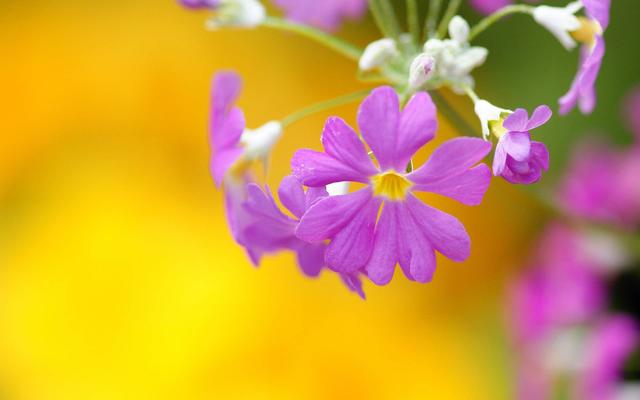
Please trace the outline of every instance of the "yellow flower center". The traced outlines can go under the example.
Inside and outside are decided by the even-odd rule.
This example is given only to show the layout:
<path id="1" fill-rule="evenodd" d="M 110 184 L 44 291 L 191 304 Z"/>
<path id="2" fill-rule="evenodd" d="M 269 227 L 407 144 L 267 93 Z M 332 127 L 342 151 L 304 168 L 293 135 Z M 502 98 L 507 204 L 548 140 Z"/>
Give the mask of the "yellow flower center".
<path id="1" fill-rule="evenodd" d="M 403 200 L 411 187 L 412 183 L 402 175 L 392 170 L 371 177 L 371 182 L 373 189 L 375 195 L 384 197 L 392 201 L 396 201 Z"/>
<path id="2" fill-rule="evenodd" d="M 510 114 L 511 113 L 503 112 L 500 116 L 500 120 L 493 120 L 489 121 L 489 129 L 492 135 L 493 134 L 496 138 L 500 139 L 507 131 L 507 130 L 503 125 L 503 124 L 505 120 Z"/>
<path id="3" fill-rule="evenodd" d="M 581 24 L 580 28 L 575 31 L 571 32 L 571 36 L 577 41 L 591 46 L 595 43 L 595 37 L 602 34 L 602 29 L 599 23 L 595 20 L 580 16 L 578 18 Z"/>

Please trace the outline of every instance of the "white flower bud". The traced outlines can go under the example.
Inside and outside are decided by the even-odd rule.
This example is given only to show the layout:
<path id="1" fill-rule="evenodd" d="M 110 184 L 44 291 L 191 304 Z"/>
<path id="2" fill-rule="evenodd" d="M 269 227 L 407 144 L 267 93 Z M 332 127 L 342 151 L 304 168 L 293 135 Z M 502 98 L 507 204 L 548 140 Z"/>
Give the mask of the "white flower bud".
<path id="1" fill-rule="evenodd" d="M 419 88 L 427 82 L 432 75 L 433 71 L 435 67 L 435 60 L 433 56 L 423 53 L 415 58 L 412 63 L 410 67 L 409 76 L 409 86 L 414 89 Z"/>
<path id="2" fill-rule="evenodd" d="M 282 134 L 282 126 L 280 122 L 276 121 L 271 121 L 254 130 L 246 129 L 243 133 L 240 140 L 242 145 L 244 146 L 244 152 L 243 157 L 247 160 L 251 160 L 266 159 L 268 156 L 273 146 L 278 140 Z"/>
<path id="3" fill-rule="evenodd" d="M 470 30 L 470 28 L 466 20 L 460 16 L 456 14 L 451 20 L 448 27 L 449 35 L 452 39 L 461 44 L 467 43 Z"/>
<path id="4" fill-rule="evenodd" d="M 463 76 L 470 74 L 471 71 L 481 65 L 486 61 L 488 54 L 488 49 L 481 47 L 471 47 L 462 52 L 456 57 L 452 72 L 454 75 Z"/>
<path id="5" fill-rule="evenodd" d="M 369 71 L 381 66 L 393 58 L 398 56 L 399 52 L 396 43 L 393 39 L 386 38 L 377 40 L 369 44 L 364 51 L 359 61 L 359 68 L 363 71 Z"/>
<path id="6" fill-rule="evenodd" d="M 580 20 L 575 15 L 582 7 L 580 0 L 569 4 L 565 7 L 559 7 L 539 6 L 534 9 L 533 14 L 534 20 L 553 34 L 568 51 L 576 47 L 576 42 L 572 37 L 570 33 L 579 29 L 581 26 Z"/>
<path id="7" fill-rule="evenodd" d="M 213 30 L 224 27 L 235 27 L 252 28 L 257 26 L 263 22 L 266 17 L 266 11 L 263 5 L 257 0 L 221 0 L 213 17 L 206 22 L 206 27 Z"/>
<path id="8" fill-rule="evenodd" d="M 500 122 L 503 118 L 505 113 L 509 114 L 513 112 L 509 110 L 497 107 L 485 100 L 478 100 L 475 104 L 474 110 L 479 119 L 481 123 L 483 136 L 485 139 L 489 137 L 492 129 L 491 125 L 495 124 L 496 122 Z"/>
<path id="9" fill-rule="evenodd" d="M 327 191 L 330 196 L 343 195 L 348 194 L 349 190 L 349 187 L 350 183 L 348 182 L 338 182 L 327 185 L 326 188 Z"/>

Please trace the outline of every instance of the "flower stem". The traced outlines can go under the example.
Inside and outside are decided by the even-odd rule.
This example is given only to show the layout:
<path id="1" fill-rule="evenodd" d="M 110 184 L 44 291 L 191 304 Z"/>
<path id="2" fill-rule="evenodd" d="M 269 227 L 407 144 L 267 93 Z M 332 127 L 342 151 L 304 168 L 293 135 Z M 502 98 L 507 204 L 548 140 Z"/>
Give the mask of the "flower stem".
<path id="1" fill-rule="evenodd" d="M 458 134 L 465 136 L 476 136 L 477 130 L 472 127 L 449 103 L 438 91 L 431 91 L 430 94 L 437 107 L 438 111 L 442 113 L 448 121 L 449 121 L 455 126 L 458 131 Z"/>
<path id="2" fill-rule="evenodd" d="M 417 0 L 406 0 L 406 12 L 408 29 L 412 36 L 413 41 L 418 44 L 420 40 L 420 31 L 419 12 L 417 2 Z"/>
<path id="3" fill-rule="evenodd" d="M 274 29 L 291 32 L 302 36 L 312 40 L 343 55 L 351 60 L 358 61 L 362 53 L 362 50 L 347 42 L 323 31 L 306 25 L 299 24 L 275 17 L 268 17 L 263 21 L 262 26 Z"/>
<path id="4" fill-rule="evenodd" d="M 450 0 L 444 15 L 438 27 L 437 33 L 437 37 L 441 39 L 445 37 L 447 32 L 449 23 L 456 14 L 461 4 L 462 0 Z"/>
<path id="5" fill-rule="evenodd" d="M 429 5 L 428 15 L 426 20 L 424 29 L 423 36 L 424 41 L 431 37 L 433 37 L 436 33 L 438 17 L 439 17 L 442 5 L 442 0 L 430 0 Z"/>
<path id="6" fill-rule="evenodd" d="M 393 8 L 389 0 L 369 0 L 369 7 L 376 23 L 382 34 L 386 37 L 398 40 L 400 35 L 400 28 Z"/>
<path id="7" fill-rule="evenodd" d="M 510 5 L 502 8 L 490 15 L 481 20 L 479 23 L 472 28 L 469 35 L 468 40 L 471 41 L 476 38 L 479 34 L 483 32 L 492 25 L 496 22 L 505 17 L 509 15 L 518 13 L 531 14 L 533 13 L 534 7 L 529 5 L 518 4 L 516 5 Z"/>
<path id="8" fill-rule="evenodd" d="M 363 90 L 351 93 L 321 102 L 313 104 L 290 114 L 281 120 L 282 127 L 286 127 L 300 120 L 312 115 L 326 110 L 357 101 L 365 97 L 370 93 L 371 89 Z"/>

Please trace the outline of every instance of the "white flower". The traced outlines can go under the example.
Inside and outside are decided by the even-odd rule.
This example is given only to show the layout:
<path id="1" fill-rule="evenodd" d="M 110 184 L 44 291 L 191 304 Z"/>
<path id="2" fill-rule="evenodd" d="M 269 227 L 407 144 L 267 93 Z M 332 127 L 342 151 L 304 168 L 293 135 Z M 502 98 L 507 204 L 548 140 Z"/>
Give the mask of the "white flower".
<path id="1" fill-rule="evenodd" d="M 448 27 L 449 35 L 451 38 L 461 44 L 467 43 L 470 30 L 469 25 L 465 19 L 456 14 L 451 20 Z"/>
<path id="2" fill-rule="evenodd" d="M 271 121 L 254 130 L 246 129 L 245 130 L 242 135 L 240 141 L 244 148 L 243 158 L 248 161 L 259 160 L 267 161 L 266 160 L 273 146 L 278 140 L 282 134 L 282 126 L 280 122 L 275 121 Z"/>
<path id="3" fill-rule="evenodd" d="M 559 7 L 539 6 L 534 9 L 533 14 L 534 20 L 553 34 L 561 43 L 565 48 L 569 50 L 576 47 L 576 41 L 571 37 L 571 32 L 576 31 L 581 28 L 581 21 L 574 15 L 582 8 L 582 4 L 579 0 L 569 4 L 565 7 Z"/>
<path id="4" fill-rule="evenodd" d="M 216 9 L 215 15 L 207 21 L 206 26 L 209 29 L 217 29 L 223 27 L 235 27 L 252 28 L 257 26 L 263 22 L 266 17 L 266 11 L 263 5 L 257 0 L 222 0 Z"/>
<path id="5" fill-rule="evenodd" d="M 477 68 L 485 62 L 488 55 L 488 50 L 482 47 L 470 46 L 468 42 L 469 26 L 462 17 L 456 16 L 451 21 L 449 25 L 449 34 L 451 38 L 443 40 L 435 39 L 428 40 L 423 46 L 424 54 L 433 57 L 434 61 L 434 70 L 430 77 L 437 85 L 447 84 L 457 92 L 461 92 L 463 87 L 472 87 L 474 83 L 474 79 L 470 75 L 473 69 Z"/>
<path id="6" fill-rule="evenodd" d="M 409 86 L 413 89 L 419 88 L 427 82 L 432 75 L 434 70 L 436 61 L 435 61 L 434 57 L 425 53 L 422 53 L 415 58 L 412 63 L 410 67 L 409 76 Z"/>
<path id="7" fill-rule="evenodd" d="M 370 43 L 365 49 L 359 61 L 359 68 L 363 71 L 369 71 L 381 66 L 393 58 L 398 56 L 399 52 L 396 43 L 393 39 L 385 38 Z"/>
<path id="8" fill-rule="evenodd" d="M 496 122 L 500 122 L 505 116 L 505 114 L 511 114 L 513 111 L 497 107 L 485 100 L 479 100 L 475 102 L 474 111 L 480 120 L 482 128 L 483 138 L 488 138 L 493 128 L 494 130 L 498 127 L 492 127 Z"/>

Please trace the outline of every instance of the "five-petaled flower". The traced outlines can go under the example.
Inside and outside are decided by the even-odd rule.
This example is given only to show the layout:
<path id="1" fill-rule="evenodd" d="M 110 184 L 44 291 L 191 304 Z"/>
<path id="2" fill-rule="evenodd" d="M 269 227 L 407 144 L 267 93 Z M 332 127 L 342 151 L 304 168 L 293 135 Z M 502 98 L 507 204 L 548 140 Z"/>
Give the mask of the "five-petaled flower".
<path id="1" fill-rule="evenodd" d="M 476 205 L 480 203 L 489 185 L 491 174 L 487 166 L 479 163 L 491 149 L 490 142 L 474 138 L 459 138 L 444 142 L 421 168 L 411 172 L 405 172 L 414 153 L 434 137 L 437 128 L 436 109 L 427 93 L 421 92 L 414 95 L 401 113 L 397 93 L 391 87 L 382 87 L 374 90 L 362 104 L 358 114 L 358 124 L 362 135 L 378 163 L 377 167 L 369 156 L 364 144 L 352 128 L 339 118 L 329 118 L 321 135 L 325 153 L 301 149 L 293 156 L 292 172 L 304 185 L 318 187 L 334 182 L 349 181 L 362 183 L 366 187 L 349 194 L 325 198 L 317 202 L 304 214 L 296 231 L 297 236 L 309 242 L 320 242 L 330 240 L 325 256 L 326 265 L 337 272 L 350 274 L 363 269 L 375 284 L 385 284 L 391 281 L 397 262 L 410 280 L 428 282 L 436 269 L 435 250 L 455 261 L 464 261 L 470 255 L 470 239 L 463 225 L 454 217 L 424 204 L 413 193 L 420 191 L 437 193 L 457 200 L 468 205 Z"/>

